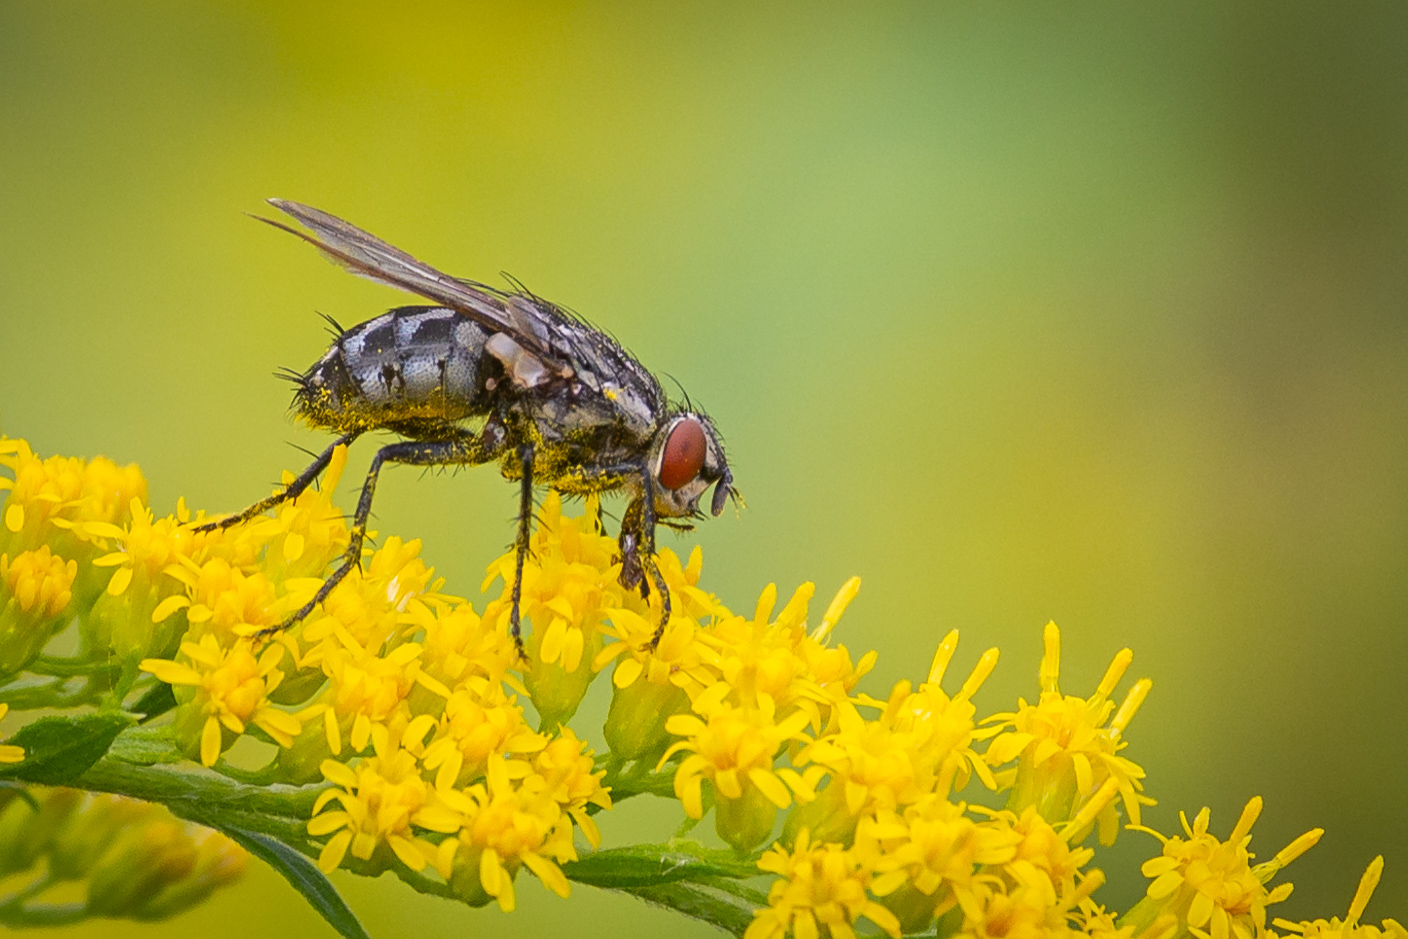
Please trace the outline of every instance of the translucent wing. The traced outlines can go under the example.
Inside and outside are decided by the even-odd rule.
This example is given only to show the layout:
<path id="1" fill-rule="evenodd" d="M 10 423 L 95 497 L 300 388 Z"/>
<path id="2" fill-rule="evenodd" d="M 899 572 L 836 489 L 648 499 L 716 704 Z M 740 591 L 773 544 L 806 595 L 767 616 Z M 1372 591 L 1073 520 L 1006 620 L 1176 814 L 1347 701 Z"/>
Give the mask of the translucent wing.
<path id="1" fill-rule="evenodd" d="M 519 297 L 501 294 L 483 285 L 455 278 L 441 272 L 347 221 L 315 208 L 288 200 L 268 199 L 269 203 L 289 215 L 315 234 L 309 235 L 277 220 L 254 216 L 260 220 L 309 242 L 337 264 L 352 272 L 438 302 L 458 311 L 489 329 L 507 333 L 525 348 L 557 365 L 565 365 L 549 346 L 550 325 L 539 321 L 542 313 Z"/>

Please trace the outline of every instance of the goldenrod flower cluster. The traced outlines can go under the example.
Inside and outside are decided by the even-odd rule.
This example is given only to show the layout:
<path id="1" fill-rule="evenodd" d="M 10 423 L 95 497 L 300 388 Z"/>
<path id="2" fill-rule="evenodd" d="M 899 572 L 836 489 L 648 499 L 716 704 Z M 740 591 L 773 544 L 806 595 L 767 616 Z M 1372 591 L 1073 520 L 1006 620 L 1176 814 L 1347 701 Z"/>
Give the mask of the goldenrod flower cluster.
<path id="1" fill-rule="evenodd" d="M 208 516 L 184 507 L 160 518 L 148 508 L 140 473 L 101 461 L 39 460 L 22 441 L 2 440 L 0 462 L 13 476 L 0 520 L 0 718 L 7 699 L 44 707 L 92 703 L 135 709 L 169 687 L 175 705 L 142 734 L 163 734 L 191 760 L 253 787 L 278 783 L 309 787 L 298 843 L 325 870 L 394 871 L 417 886 L 512 911 L 522 869 L 565 898 L 574 863 L 601 846 L 594 814 L 641 792 L 677 798 L 685 832 L 712 812 L 712 833 L 767 880 L 766 904 L 754 910 L 746 939 L 931 933 L 980 939 L 1085 936 L 1109 939 L 1255 938 L 1369 931 L 1408 938 L 1393 920 L 1378 929 L 1357 923 L 1382 867 L 1372 867 L 1345 920 L 1268 924 L 1267 909 L 1290 893 L 1271 879 L 1320 836 L 1316 829 L 1259 865 L 1247 845 L 1261 801 L 1254 799 L 1225 841 L 1212 834 L 1206 809 L 1142 868 L 1151 881 L 1145 899 L 1121 917 L 1097 903 L 1103 878 L 1091 842 L 1111 844 L 1124 826 L 1143 831 L 1144 770 L 1126 755 L 1128 729 L 1152 684 L 1142 679 L 1115 697 L 1133 656 L 1123 649 L 1088 697 L 1060 690 L 1060 633 L 1049 623 L 1035 701 L 982 718 L 972 700 L 999 662 L 996 648 L 983 653 L 970 673 L 944 687 L 959 635 L 944 636 L 927 673 L 875 697 L 860 688 L 877 655 L 853 653 L 832 638 L 860 583 L 847 581 L 815 620 L 809 583 L 782 602 L 771 584 L 748 613 L 735 613 L 700 585 L 702 552 L 659 554 L 673 604 L 658 645 L 659 599 L 620 587 L 617 541 L 604 532 L 594 497 L 573 517 L 553 492 L 541 504 L 520 589 L 526 656 L 508 636 L 515 553 L 490 563 L 479 606 L 446 594 L 414 542 L 388 536 L 300 623 L 283 622 L 314 595 L 349 543 L 344 517 L 327 496 L 345 467 L 346 450 L 336 451 L 323 485 L 239 526 L 203 533 L 193 529 Z M 569 725 L 589 687 L 608 673 L 612 697 L 598 757 Z M 76 624 L 77 651 L 54 656 L 52 639 Z M 0 744 L 0 764 L 24 766 L 24 752 Z"/>
<path id="2" fill-rule="evenodd" d="M 164 918 L 200 903 L 216 889 L 240 878 L 248 856 L 225 836 L 179 821 L 160 806 L 118 796 L 88 794 L 74 789 L 33 787 L 27 790 L 0 787 L 0 880 L 15 892 L 0 898 L 0 922 L 24 923 L 23 914 L 51 926 L 95 916 L 151 920 Z M 76 894 L 83 898 L 79 904 L 56 902 Z"/>

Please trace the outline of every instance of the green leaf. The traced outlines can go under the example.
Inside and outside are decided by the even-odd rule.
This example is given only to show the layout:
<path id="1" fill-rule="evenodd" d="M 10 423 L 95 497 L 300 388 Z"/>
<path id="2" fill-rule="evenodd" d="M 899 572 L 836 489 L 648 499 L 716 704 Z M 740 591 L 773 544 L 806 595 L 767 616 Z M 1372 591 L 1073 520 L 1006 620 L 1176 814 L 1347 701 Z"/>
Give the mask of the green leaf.
<path id="1" fill-rule="evenodd" d="M 755 877 L 761 875 L 756 866 L 727 852 L 716 852 L 687 844 L 683 845 L 641 845 L 595 852 L 575 861 L 562 864 L 562 869 L 571 880 L 597 887 L 612 889 L 631 889 L 678 881 L 720 877 L 735 879 Z"/>
<path id="2" fill-rule="evenodd" d="M 251 853 L 273 867 L 309 902 L 338 933 L 347 939 L 370 939 L 368 934 L 328 879 L 307 857 L 272 837 L 240 828 L 206 821 L 216 827 Z"/>
<path id="3" fill-rule="evenodd" d="M 118 734 L 131 724 L 132 717 L 119 713 L 107 712 L 69 718 L 54 716 L 42 718 L 25 726 L 7 742 L 23 747 L 26 756 L 22 762 L 0 766 L 0 778 L 15 779 L 48 785 L 62 785 L 72 782 L 98 761 L 107 751 Z"/>

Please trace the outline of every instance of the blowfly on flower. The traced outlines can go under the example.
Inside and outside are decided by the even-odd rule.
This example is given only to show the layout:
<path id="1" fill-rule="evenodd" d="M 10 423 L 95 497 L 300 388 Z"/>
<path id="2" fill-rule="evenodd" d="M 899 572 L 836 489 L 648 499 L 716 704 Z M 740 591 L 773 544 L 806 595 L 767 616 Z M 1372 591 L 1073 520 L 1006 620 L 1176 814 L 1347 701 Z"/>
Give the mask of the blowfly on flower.
<path id="1" fill-rule="evenodd" d="M 298 495 L 326 468 L 336 447 L 373 430 L 388 430 L 405 439 L 382 447 L 373 458 L 356 508 L 348 551 L 314 598 L 283 623 L 286 627 L 308 615 L 360 561 L 376 480 L 384 463 L 432 466 L 499 464 L 504 477 L 521 482 L 510 628 L 522 655 L 519 604 L 523 566 L 529 543 L 535 484 L 578 495 L 624 490 L 630 499 L 620 529 L 621 585 L 647 593 L 652 584 L 660 600 L 661 619 L 650 646 L 657 644 L 670 615 L 670 596 L 654 556 L 656 523 L 686 530 L 701 514 L 698 501 L 712 484 L 711 513 L 719 516 L 729 498 L 737 499 L 720 437 L 711 419 L 690 405 L 672 406 L 654 375 L 605 333 L 518 285 L 510 293 L 446 275 L 342 219 L 303 204 L 276 199 L 269 202 L 311 230 L 311 235 L 275 220 L 260 219 L 302 238 L 347 270 L 435 301 L 436 305 L 399 307 L 345 331 L 337 324 L 335 344 L 306 372 L 289 375 L 297 386 L 294 407 L 300 418 L 340 435 L 306 469 L 279 492 L 234 515 L 199 527 L 206 531 L 239 523 Z"/>

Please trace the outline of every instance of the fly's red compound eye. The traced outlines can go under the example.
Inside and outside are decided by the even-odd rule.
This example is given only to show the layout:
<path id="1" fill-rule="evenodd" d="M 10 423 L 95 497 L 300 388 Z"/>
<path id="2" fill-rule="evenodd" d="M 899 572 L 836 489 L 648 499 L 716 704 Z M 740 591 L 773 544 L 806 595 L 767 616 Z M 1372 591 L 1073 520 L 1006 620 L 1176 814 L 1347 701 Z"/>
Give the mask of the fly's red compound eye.
<path id="1" fill-rule="evenodd" d="M 659 483 L 669 490 L 678 490 L 697 477 L 704 463 L 707 448 L 704 431 L 700 422 L 692 418 L 684 418 L 677 423 L 666 442 L 659 472 Z"/>

